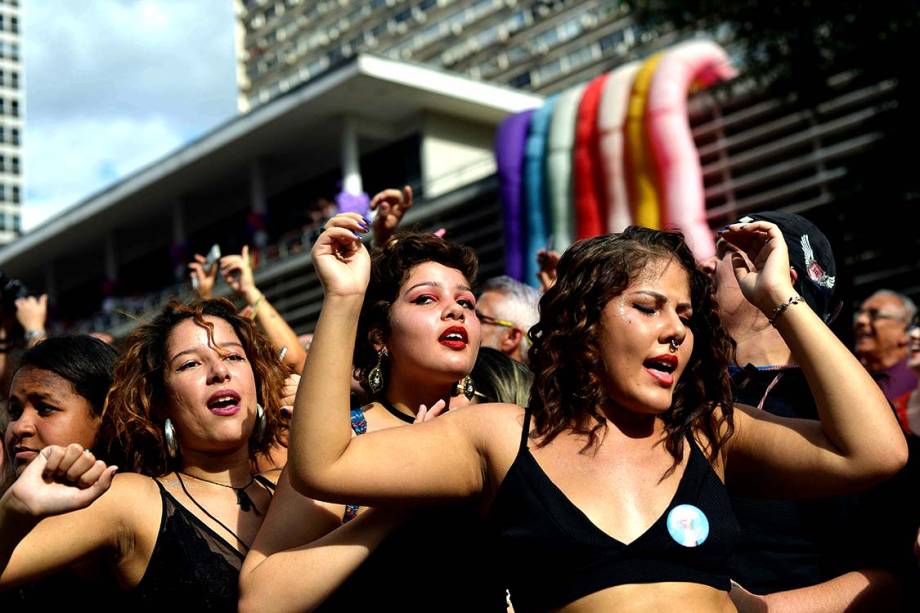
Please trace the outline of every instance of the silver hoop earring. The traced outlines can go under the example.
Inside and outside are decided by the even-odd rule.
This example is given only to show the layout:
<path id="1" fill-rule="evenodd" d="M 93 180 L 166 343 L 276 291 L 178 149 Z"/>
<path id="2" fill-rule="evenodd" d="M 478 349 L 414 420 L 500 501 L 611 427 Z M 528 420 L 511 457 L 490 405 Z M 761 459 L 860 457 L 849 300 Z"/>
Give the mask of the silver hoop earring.
<path id="1" fill-rule="evenodd" d="M 384 346 L 377 354 L 377 364 L 368 372 L 368 386 L 371 392 L 375 395 L 382 391 L 384 387 L 383 364 L 384 358 L 388 357 L 388 352 Z"/>
<path id="2" fill-rule="evenodd" d="M 167 452 L 170 458 L 175 459 L 178 453 L 178 445 L 174 427 L 170 419 L 168 417 L 164 423 L 164 436 Z"/>
<path id="3" fill-rule="evenodd" d="M 266 415 L 264 409 L 260 403 L 256 403 L 256 419 L 252 434 L 252 438 L 257 441 L 261 441 L 265 432 L 267 421 Z"/>

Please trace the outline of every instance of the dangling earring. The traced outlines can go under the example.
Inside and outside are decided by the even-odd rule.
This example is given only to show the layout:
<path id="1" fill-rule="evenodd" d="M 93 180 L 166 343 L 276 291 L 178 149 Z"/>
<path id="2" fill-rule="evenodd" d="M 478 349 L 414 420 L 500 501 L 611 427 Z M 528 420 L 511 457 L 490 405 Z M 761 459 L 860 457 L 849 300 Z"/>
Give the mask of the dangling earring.
<path id="1" fill-rule="evenodd" d="M 461 393 L 469 400 L 471 400 L 475 394 L 475 389 L 472 377 L 468 375 L 459 381 L 456 388 L 457 394 Z"/>
<path id="2" fill-rule="evenodd" d="M 265 412 L 261 404 L 256 403 L 256 420 L 251 437 L 256 441 L 261 441 L 265 431 L 267 419 Z"/>
<path id="3" fill-rule="evenodd" d="M 164 436 L 167 452 L 170 458 L 176 458 L 178 451 L 178 444 L 176 438 L 174 426 L 169 418 L 167 418 L 164 423 Z"/>
<path id="4" fill-rule="evenodd" d="M 368 372 L 368 385 L 372 394 L 377 394 L 382 391 L 384 387 L 383 364 L 383 359 L 388 357 L 388 352 L 384 346 L 377 354 L 378 359 L 376 365 Z"/>

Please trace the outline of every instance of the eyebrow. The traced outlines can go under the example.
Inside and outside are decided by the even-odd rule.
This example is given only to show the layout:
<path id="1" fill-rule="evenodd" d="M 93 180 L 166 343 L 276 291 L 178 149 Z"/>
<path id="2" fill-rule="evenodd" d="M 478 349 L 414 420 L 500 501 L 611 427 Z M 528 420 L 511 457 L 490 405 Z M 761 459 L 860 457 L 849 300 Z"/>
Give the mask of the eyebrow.
<path id="1" fill-rule="evenodd" d="M 665 295 L 655 291 L 651 290 L 637 290 L 631 293 L 638 294 L 642 294 L 650 296 L 654 298 L 658 301 L 666 304 L 669 300 Z M 677 303 L 676 310 L 685 309 L 692 309 L 692 304 L 685 302 Z"/>
<path id="2" fill-rule="evenodd" d="M 170 363 L 174 361 L 181 356 L 188 354 L 193 354 L 197 352 L 201 347 L 197 347 L 195 348 L 187 349 L 180 352 L 176 354 L 167 361 Z M 220 349 L 228 347 L 237 347 L 245 351 L 241 343 L 233 341 L 229 341 L 227 342 L 216 344 L 216 348 Z"/>
<path id="3" fill-rule="evenodd" d="M 406 289 L 405 294 L 407 294 L 417 288 L 427 286 L 431 287 L 444 288 L 444 285 L 442 283 L 434 281 L 425 281 L 416 284 Z M 455 289 L 472 292 L 472 288 L 466 285 L 462 284 L 455 285 Z"/>

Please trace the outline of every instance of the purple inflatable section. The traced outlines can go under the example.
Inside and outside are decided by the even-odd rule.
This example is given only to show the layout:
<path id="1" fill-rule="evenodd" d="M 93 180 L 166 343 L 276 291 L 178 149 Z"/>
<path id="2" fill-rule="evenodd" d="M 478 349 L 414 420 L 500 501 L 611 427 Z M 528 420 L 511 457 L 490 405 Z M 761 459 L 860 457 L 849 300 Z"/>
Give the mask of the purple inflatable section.
<path id="1" fill-rule="evenodd" d="M 523 281 L 525 272 L 524 253 L 523 174 L 524 152 L 532 111 L 528 110 L 508 117 L 499 125 L 495 140 L 495 153 L 500 183 L 500 191 L 503 204 L 503 228 L 505 243 L 505 273 L 512 278 Z"/>

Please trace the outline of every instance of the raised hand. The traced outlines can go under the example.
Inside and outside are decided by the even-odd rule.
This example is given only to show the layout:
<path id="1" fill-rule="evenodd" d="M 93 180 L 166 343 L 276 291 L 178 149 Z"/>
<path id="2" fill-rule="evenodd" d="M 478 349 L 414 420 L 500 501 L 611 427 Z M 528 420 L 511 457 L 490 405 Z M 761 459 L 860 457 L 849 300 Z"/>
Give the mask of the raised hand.
<path id="1" fill-rule="evenodd" d="M 396 230 L 403 216 L 413 206 L 413 192 L 411 187 L 407 185 L 401 189 L 386 189 L 376 194 L 371 200 L 370 208 L 377 211 L 372 227 L 374 244 L 380 247 L 384 246 Z"/>
<path id="2" fill-rule="evenodd" d="M 116 466 L 109 467 L 100 460 L 96 460 L 92 453 L 76 443 L 65 447 L 52 445 L 44 448 L 26 468 L 3 496 L 3 504 L 20 515 L 40 518 L 69 512 L 85 508 L 107 491 L 117 470 Z"/>
<path id="3" fill-rule="evenodd" d="M 424 404 L 420 405 L 414 421 L 414 423 L 422 423 L 433 419 L 445 411 L 447 406 L 446 402 L 442 399 L 440 399 L 429 408 Z"/>
<path id="4" fill-rule="evenodd" d="M 220 258 L 220 273 L 226 282 L 236 294 L 242 297 L 250 306 L 259 300 L 260 293 L 254 282 L 250 259 L 248 246 L 244 246 L 239 255 L 228 255 Z"/>
<path id="5" fill-rule="evenodd" d="M 537 261 L 539 268 L 537 278 L 540 284 L 541 293 L 544 293 L 554 285 L 557 279 L 557 267 L 561 256 L 558 252 L 551 250 L 548 251 L 540 249 L 537 254 Z"/>
<path id="6" fill-rule="evenodd" d="M 313 264 L 328 296 L 362 296 L 366 290 L 370 274 L 370 257 L 360 237 L 369 230 L 363 217 L 355 213 L 342 213 L 332 218 L 325 224 L 324 229 L 315 242 L 312 251 Z"/>
<path id="7" fill-rule="evenodd" d="M 732 255 L 732 262 L 735 275 L 742 293 L 747 300 L 769 316 L 773 309 L 795 295 L 791 277 L 788 250 L 780 230 L 775 224 L 763 221 L 732 224 L 720 233 L 722 239 L 734 247 Z"/>
<path id="8" fill-rule="evenodd" d="M 301 377 L 301 375 L 295 373 L 286 376 L 282 389 L 282 400 L 281 413 L 287 417 L 292 416 L 294 402 Z"/>
<path id="9" fill-rule="evenodd" d="M 193 290 L 200 299 L 208 299 L 212 298 L 213 288 L 217 277 L 218 267 L 216 263 L 206 269 L 207 258 L 200 254 L 194 254 L 194 260 L 187 265 L 190 271 L 191 286 Z"/>

